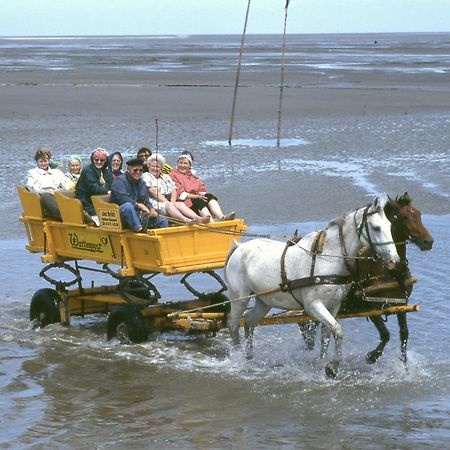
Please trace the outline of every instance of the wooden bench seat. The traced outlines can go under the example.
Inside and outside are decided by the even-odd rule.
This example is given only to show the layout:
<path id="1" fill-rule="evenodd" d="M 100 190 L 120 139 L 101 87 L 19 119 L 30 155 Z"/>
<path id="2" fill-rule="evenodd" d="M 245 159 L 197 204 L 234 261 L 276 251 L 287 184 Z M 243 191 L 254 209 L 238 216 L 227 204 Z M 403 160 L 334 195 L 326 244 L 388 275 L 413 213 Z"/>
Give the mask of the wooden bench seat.
<path id="1" fill-rule="evenodd" d="M 80 199 L 75 198 L 75 191 L 55 191 L 55 197 L 63 222 L 72 225 L 85 225 L 83 209 Z"/>
<path id="2" fill-rule="evenodd" d="M 125 230 L 124 229 L 121 218 L 120 213 L 119 205 L 114 203 L 110 203 L 110 197 L 109 193 L 104 195 L 100 195 L 92 196 L 91 199 L 99 220 L 100 222 L 100 227 L 102 228 L 119 231 Z"/>
<path id="3" fill-rule="evenodd" d="M 30 191 L 24 186 L 18 186 L 17 190 L 22 207 L 22 214 L 19 219 L 24 225 L 28 241 L 26 248 L 31 252 L 44 252 L 44 224 L 45 220 L 43 214 L 39 193 Z"/>

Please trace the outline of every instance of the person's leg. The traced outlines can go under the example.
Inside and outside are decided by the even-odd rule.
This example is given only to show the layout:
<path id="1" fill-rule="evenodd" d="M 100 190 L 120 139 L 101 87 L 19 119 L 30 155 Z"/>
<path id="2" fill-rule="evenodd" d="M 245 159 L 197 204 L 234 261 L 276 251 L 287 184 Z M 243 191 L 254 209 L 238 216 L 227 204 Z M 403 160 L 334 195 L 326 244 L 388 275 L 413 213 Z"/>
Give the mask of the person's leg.
<path id="1" fill-rule="evenodd" d="M 191 218 L 187 215 L 183 215 L 183 213 L 179 210 L 175 204 L 171 203 L 167 203 L 165 209 L 165 214 L 170 217 L 177 220 L 178 221 L 184 223 L 190 223 L 194 220 Z M 186 207 L 192 214 L 194 216 L 196 216 L 196 214 L 188 208 Z"/>
<path id="2" fill-rule="evenodd" d="M 210 211 L 207 206 L 207 202 L 201 199 L 195 198 L 196 199 L 192 199 L 192 206 L 189 208 L 192 210 L 197 214 L 202 217 L 207 217 L 210 219 L 212 219 Z"/>
<path id="3" fill-rule="evenodd" d="M 185 205 L 185 203 L 181 202 L 177 202 L 176 201 L 175 206 L 183 216 L 193 220 L 194 221 L 198 223 L 208 223 L 210 219 L 209 211 L 205 207 L 205 216 L 201 216 L 197 214 L 190 208 Z"/>
<path id="4" fill-rule="evenodd" d="M 146 227 L 150 229 L 155 228 L 163 228 L 168 227 L 168 222 L 167 218 L 163 217 L 158 215 L 157 217 L 149 217 L 148 223 L 148 227 Z"/>
<path id="5" fill-rule="evenodd" d="M 133 204 L 131 203 L 125 203 L 119 206 L 121 216 L 124 223 L 126 227 L 131 229 L 135 231 L 139 231 L 142 227 L 142 225 L 138 215 Z"/>
<path id="6" fill-rule="evenodd" d="M 213 199 L 211 199 L 208 203 L 208 208 L 212 215 L 215 219 L 219 219 L 223 217 L 224 215 L 219 204 L 217 200 Z"/>
<path id="7" fill-rule="evenodd" d="M 62 221 L 62 218 L 55 198 L 53 194 L 48 193 L 44 193 L 40 195 L 40 199 L 44 217 L 46 217 L 60 221 Z"/>

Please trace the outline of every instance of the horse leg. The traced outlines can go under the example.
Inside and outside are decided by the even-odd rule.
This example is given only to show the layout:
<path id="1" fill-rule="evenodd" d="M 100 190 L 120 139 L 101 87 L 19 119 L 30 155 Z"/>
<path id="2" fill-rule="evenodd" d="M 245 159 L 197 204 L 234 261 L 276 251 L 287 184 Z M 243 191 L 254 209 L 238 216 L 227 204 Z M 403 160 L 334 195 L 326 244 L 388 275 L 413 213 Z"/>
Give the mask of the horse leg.
<path id="1" fill-rule="evenodd" d="M 307 322 L 298 324 L 300 332 L 303 336 L 305 349 L 308 351 L 312 351 L 314 349 L 316 332 L 318 326 L 318 322 L 309 321 Z"/>
<path id="2" fill-rule="evenodd" d="M 401 354 L 400 358 L 406 369 L 407 365 L 407 345 L 409 334 L 409 330 L 408 330 L 406 313 L 402 312 L 397 313 L 397 318 L 399 326 L 400 335 L 401 349 Z"/>
<path id="3" fill-rule="evenodd" d="M 253 341 L 254 329 L 258 322 L 269 312 L 270 308 L 258 298 L 256 296 L 255 300 L 255 304 L 253 308 L 244 312 L 244 326 L 246 341 L 246 359 L 249 360 L 253 358 L 254 354 Z"/>
<path id="4" fill-rule="evenodd" d="M 238 346 L 240 343 L 239 331 L 240 321 L 243 314 L 248 304 L 249 300 L 247 298 L 246 300 L 236 301 L 231 303 L 230 311 L 227 318 L 227 324 L 232 341 L 233 346 Z M 243 297 L 247 294 L 240 295 L 240 294 L 234 295 L 233 296 L 230 291 L 230 299 Z"/>
<path id="5" fill-rule="evenodd" d="M 375 325 L 379 333 L 380 340 L 378 345 L 375 349 L 371 351 L 366 354 L 366 361 L 369 365 L 375 363 L 382 354 L 386 345 L 390 339 L 390 334 L 386 326 L 384 321 L 381 316 L 377 316 L 373 317 L 370 317 L 371 322 Z"/>
<path id="6" fill-rule="evenodd" d="M 342 358 L 342 346 L 343 332 L 341 326 L 321 302 L 315 302 L 310 305 L 307 312 L 312 315 L 325 326 L 328 327 L 333 334 L 335 341 L 335 353 L 332 362 L 328 363 L 325 369 L 326 375 L 330 378 L 335 378 Z"/>
<path id="7" fill-rule="evenodd" d="M 320 355 L 320 359 L 323 360 L 326 356 L 330 341 L 331 331 L 327 326 L 322 325 L 321 332 L 321 342 Z"/>

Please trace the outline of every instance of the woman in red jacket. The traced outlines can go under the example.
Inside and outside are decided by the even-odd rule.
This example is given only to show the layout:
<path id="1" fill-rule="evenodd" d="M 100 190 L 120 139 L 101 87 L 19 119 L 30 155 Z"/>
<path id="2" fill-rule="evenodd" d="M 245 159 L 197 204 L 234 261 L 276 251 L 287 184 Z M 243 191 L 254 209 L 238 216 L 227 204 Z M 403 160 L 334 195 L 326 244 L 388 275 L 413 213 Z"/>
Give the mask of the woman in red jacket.
<path id="1" fill-rule="evenodd" d="M 182 154 L 178 157 L 177 168 L 170 170 L 170 176 L 176 185 L 178 201 L 182 201 L 194 211 L 201 216 L 208 217 L 215 221 L 233 220 L 236 217 L 234 212 L 224 215 L 215 195 L 206 191 L 206 187 L 202 181 L 191 173 L 192 157 L 188 154 Z"/>

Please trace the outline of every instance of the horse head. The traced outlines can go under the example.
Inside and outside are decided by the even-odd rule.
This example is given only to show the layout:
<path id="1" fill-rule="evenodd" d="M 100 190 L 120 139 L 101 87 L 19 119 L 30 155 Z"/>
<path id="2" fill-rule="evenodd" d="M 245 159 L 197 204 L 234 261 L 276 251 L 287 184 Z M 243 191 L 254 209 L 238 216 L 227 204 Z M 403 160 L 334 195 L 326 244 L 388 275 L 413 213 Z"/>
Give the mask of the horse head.
<path id="1" fill-rule="evenodd" d="M 387 194 L 381 194 L 374 199 L 371 205 L 367 207 L 364 219 L 360 226 L 360 238 L 363 244 L 369 245 L 372 250 L 383 262 L 386 267 L 390 270 L 394 269 L 401 262 L 395 246 L 391 231 L 391 223 L 388 219 L 384 211 L 385 206 L 389 201 Z M 365 221 L 366 234 L 361 232 Z"/>
<path id="2" fill-rule="evenodd" d="M 395 200 L 389 198 L 389 201 L 384 208 L 386 215 L 392 224 L 392 233 L 396 242 L 409 240 L 417 245 L 422 251 L 427 250 L 431 250 L 434 240 L 429 232 L 422 223 L 421 216 L 421 212 L 416 208 L 411 205 L 412 199 L 406 191 L 402 196 L 394 198 Z"/>

